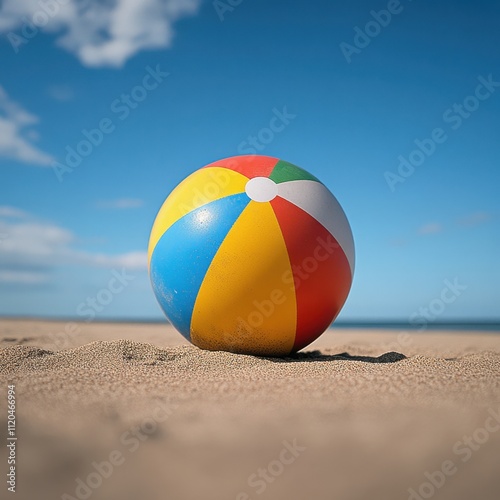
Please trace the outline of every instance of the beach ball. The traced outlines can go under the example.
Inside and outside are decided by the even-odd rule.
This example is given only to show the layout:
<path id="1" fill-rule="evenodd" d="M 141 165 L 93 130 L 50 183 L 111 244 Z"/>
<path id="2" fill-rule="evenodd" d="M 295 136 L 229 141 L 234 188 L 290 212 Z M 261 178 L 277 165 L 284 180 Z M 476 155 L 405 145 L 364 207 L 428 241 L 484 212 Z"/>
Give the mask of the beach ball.
<path id="1" fill-rule="evenodd" d="M 171 324 L 191 343 L 203 349 L 264 356 L 286 356 L 307 346 L 325 331 L 340 312 L 350 290 L 354 267 L 354 246 L 352 233 L 344 211 L 329 189 L 310 173 L 288 162 L 268 156 L 249 155 L 226 158 L 210 164 L 192 173 L 170 193 L 158 213 L 151 231 L 148 253 L 149 273 L 156 298 Z"/>

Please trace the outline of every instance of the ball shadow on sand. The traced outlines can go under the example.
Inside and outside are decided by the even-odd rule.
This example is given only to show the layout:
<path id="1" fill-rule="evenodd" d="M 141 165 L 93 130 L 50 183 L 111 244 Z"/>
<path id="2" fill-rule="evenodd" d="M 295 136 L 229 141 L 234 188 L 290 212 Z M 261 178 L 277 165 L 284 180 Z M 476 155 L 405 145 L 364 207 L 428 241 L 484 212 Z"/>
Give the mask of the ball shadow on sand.
<path id="1" fill-rule="evenodd" d="M 317 350 L 314 351 L 300 352 L 288 357 L 282 358 L 265 358 L 278 363 L 286 362 L 290 363 L 297 362 L 321 362 L 344 361 L 354 361 L 370 363 L 395 363 L 408 358 L 404 354 L 392 351 L 383 354 L 377 357 L 370 356 L 350 355 L 349 353 L 345 352 L 338 354 L 325 354 Z"/>

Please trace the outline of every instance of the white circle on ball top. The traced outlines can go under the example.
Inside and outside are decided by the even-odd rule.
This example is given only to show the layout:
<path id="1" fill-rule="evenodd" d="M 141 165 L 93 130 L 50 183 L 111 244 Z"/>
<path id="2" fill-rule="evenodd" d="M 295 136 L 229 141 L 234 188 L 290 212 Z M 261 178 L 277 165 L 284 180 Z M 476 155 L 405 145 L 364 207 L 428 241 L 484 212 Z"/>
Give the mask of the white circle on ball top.
<path id="1" fill-rule="evenodd" d="M 253 200 L 259 202 L 266 202 L 270 201 L 276 197 L 278 193 L 278 187 L 276 183 L 272 180 L 266 177 L 256 177 L 251 179 L 246 183 L 245 190 L 246 194 Z"/>

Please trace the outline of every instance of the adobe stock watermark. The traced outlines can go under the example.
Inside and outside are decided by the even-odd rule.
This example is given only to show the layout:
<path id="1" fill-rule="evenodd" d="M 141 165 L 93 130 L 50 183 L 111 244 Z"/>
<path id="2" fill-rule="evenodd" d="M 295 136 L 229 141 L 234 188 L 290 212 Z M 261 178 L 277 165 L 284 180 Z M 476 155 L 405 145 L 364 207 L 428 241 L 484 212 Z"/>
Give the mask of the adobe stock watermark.
<path id="1" fill-rule="evenodd" d="M 123 93 L 111 102 L 109 108 L 112 114 L 111 117 L 104 117 L 100 119 L 95 128 L 87 129 L 82 129 L 81 134 L 82 138 L 73 146 L 68 144 L 65 148 L 66 155 L 63 163 L 55 162 L 51 165 L 55 175 L 59 182 L 63 182 L 65 174 L 71 173 L 82 163 L 84 159 L 90 156 L 96 148 L 102 144 L 106 137 L 115 131 L 117 127 L 116 118 L 121 122 L 127 119 L 130 115 L 147 97 L 151 91 L 156 90 L 159 86 L 170 73 L 162 71 L 158 63 L 154 69 L 150 66 L 145 67 L 145 73 L 141 80 L 141 83 L 130 89 L 129 93 Z"/>
<path id="2" fill-rule="evenodd" d="M 128 274 L 126 269 L 123 268 L 120 273 L 116 270 L 111 270 L 111 277 L 108 281 L 107 285 L 99 290 L 95 296 L 90 297 L 78 304 L 75 311 L 78 316 L 84 319 L 85 322 L 90 323 L 97 317 L 97 313 L 104 311 L 105 307 L 112 303 L 116 295 L 122 293 L 135 278 L 135 276 Z M 50 341 L 47 347 L 52 346 L 59 350 L 73 347 L 74 344 L 72 338 L 82 330 L 79 324 L 73 321 L 69 321 L 58 331 L 54 333 L 52 332 L 47 335 Z"/>
<path id="3" fill-rule="evenodd" d="M 245 317 L 239 316 L 237 319 L 237 330 L 233 333 L 225 333 L 224 341 L 230 345 L 236 345 L 255 332 L 255 329 L 260 327 L 266 319 L 272 316 L 275 312 L 277 308 L 284 304 L 287 299 L 286 291 L 290 289 L 295 291 L 299 289 L 305 281 L 318 271 L 321 262 L 328 260 L 340 246 L 330 233 L 326 238 L 320 237 L 316 237 L 316 245 L 311 254 L 307 256 L 298 264 L 293 264 L 290 270 L 285 271 L 281 277 L 281 282 L 283 286 L 273 289 L 268 296 L 257 298 L 252 301 L 253 310 Z"/>
<path id="4" fill-rule="evenodd" d="M 56 17 L 59 14 L 61 7 L 68 4 L 70 0 L 39 0 L 37 4 L 39 8 L 31 15 L 31 19 L 25 16 L 21 17 L 23 24 L 20 29 L 19 33 L 11 32 L 5 35 L 16 54 L 20 51 L 20 48 L 28 43 L 32 39 L 37 36 L 41 28 L 47 25 L 51 19 Z"/>
<path id="5" fill-rule="evenodd" d="M 74 343 L 72 341 L 73 336 L 81 332 L 80 326 L 75 322 L 70 322 L 64 323 L 64 327 L 55 333 L 51 332 L 47 335 L 51 342 L 46 346 L 49 347 L 53 346 L 53 347 L 60 350 L 73 347 Z"/>
<path id="6" fill-rule="evenodd" d="M 192 197 L 190 201 L 179 203 L 176 208 L 181 216 L 185 215 L 190 212 L 219 198 L 225 193 L 225 188 L 230 184 L 231 180 L 230 171 L 233 169 L 239 172 L 239 167 L 247 164 L 251 166 L 255 160 L 255 155 L 250 155 L 246 156 L 237 156 L 224 159 L 224 166 L 218 167 L 216 162 L 210 166 L 214 168 L 202 169 L 208 177 L 204 179 L 202 187 L 191 187 L 191 193 Z M 204 216 L 200 214 L 201 219 Z"/>
<path id="7" fill-rule="evenodd" d="M 178 204 L 177 208 L 181 217 L 197 208 L 207 204 L 219 198 L 231 181 L 231 177 L 227 168 L 231 168 L 232 161 L 236 167 L 247 160 L 250 164 L 254 159 L 250 158 L 235 157 L 237 158 L 226 160 L 225 167 L 217 170 L 212 169 L 208 169 L 208 176 L 211 178 L 204 181 L 203 187 L 194 187 L 192 190 L 192 196 L 191 201 Z M 289 113 L 287 106 L 283 106 L 282 110 L 275 108 L 272 109 L 272 116 L 267 127 L 261 128 L 256 135 L 250 135 L 243 141 L 239 144 L 237 149 L 239 154 L 252 156 L 260 152 L 269 144 L 274 140 L 275 134 L 282 132 L 296 117 L 296 114 Z"/>
<path id="8" fill-rule="evenodd" d="M 158 425 L 166 420 L 172 415 L 173 411 L 178 408 L 177 404 L 166 405 L 160 402 L 149 418 L 144 418 L 140 424 L 132 427 L 121 434 L 119 439 L 121 448 L 112 450 L 104 460 L 99 462 L 93 461 L 91 464 L 92 469 L 84 479 L 78 477 L 75 479 L 76 485 L 73 496 L 65 492 L 61 497 L 61 500 L 85 500 L 90 498 L 94 491 L 100 487 L 106 479 L 110 478 L 116 469 L 124 464 L 128 455 L 138 450 L 143 442 L 147 441 L 150 437 L 157 432 Z"/>
<path id="9" fill-rule="evenodd" d="M 352 43 L 341 42 L 339 46 L 342 53 L 348 63 L 352 63 L 352 58 L 354 54 L 360 54 L 362 50 L 369 46 L 374 38 L 376 38 L 392 21 L 393 17 L 402 13 L 404 9 L 404 7 L 399 0 L 389 0 L 385 8 L 379 11 L 371 10 L 370 13 L 371 18 L 361 29 L 358 25 L 354 27 L 354 35 Z M 410 2 L 413 0 L 407 0 Z"/>
<path id="10" fill-rule="evenodd" d="M 257 495 L 261 495 L 278 477 L 282 475 L 287 467 L 294 463 L 297 459 L 307 448 L 298 444 L 296 438 L 291 442 L 287 441 L 283 441 L 283 447 L 276 459 L 272 460 L 264 467 L 262 467 L 248 477 L 247 484 Z M 250 500 L 251 496 L 246 492 L 242 491 L 236 495 L 236 500 Z"/>
<path id="11" fill-rule="evenodd" d="M 86 322 L 89 322 L 95 319 L 97 313 L 102 312 L 106 306 L 112 303 L 116 295 L 120 294 L 128 286 L 131 281 L 135 279 L 135 276 L 127 274 L 126 269 L 122 269 L 120 273 L 115 270 L 111 271 L 112 276 L 109 280 L 107 286 L 99 290 L 95 296 L 91 297 L 87 297 L 85 302 L 81 302 L 76 309 L 77 316 L 84 317 Z"/>
<path id="12" fill-rule="evenodd" d="M 386 182 L 391 192 L 395 192 L 397 186 L 404 183 L 407 179 L 413 175 L 418 167 L 422 166 L 427 159 L 435 153 L 439 146 L 448 140 L 450 132 L 458 130 L 463 124 L 467 120 L 479 109 L 481 103 L 489 99 L 500 85 L 500 82 L 494 80 L 492 74 L 489 74 L 487 78 L 480 76 L 477 77 L 478 83 L 473 93 L 467 96 L 459 103 L 455 103 L 444 111 L 442 115 L 442 122 L 451 129 L 447 132 L 445 127 L 436 127 L 430 132 L 429 136 L 421 140 L 417 138 L 413 141 L 416 146 L 407 156 L 399 155 L 398 158 L 399 163 L 396 172 L 390 171 L 385 171 L 383 175 Z"/>
<path id="13" fill-rule="evenodd" d="M 7 465 L 8 465 L 7 478 L 7 488 L 9 492 L 14 493 L 16 492 L 16 488 L 17 474 L 16 470 L 17 450 L 17 440 L 16 415 L 16 389 L 15 384 L 8 384 L 7 389 L 7 431 L 6 446 L 8 450 Z"/>
<path id="14" fill-rule="evenodd" d="M 408 324 L 419 327 L 416 331 L 422 332 L 428 329 L 429 324 L 434 322 L 445 312 L 446 308 L 457 300 L 469 286 L 459 283 L 459 278 L 456 277 L 451 280 L 446 278 L 443 282 L 444 286 L 441 290 L 438 297 L 431 300 L 428 304 L 420 307 L 408 317 Z M 407 331 L 401 331 L 394 341 L 383 344 L 384 349 L 392 351 L 397 351 L 402 348 L 406 348 L 413 344 L 412 332 Z"/>
<path id="15" fill-rule="evenodd" d="M 382 348 L 387 352 L 398 352 L 412 345 L 413 341 L 412 334 L 407 331 L 401 331 L 397 336 L 394 341 L 386 342 L 382 344 Z"/>
<path id="16" fill-rule="evenodd" d="M 254 155 L 264 150 L 266 146 L 270 144 L 274 139 L 276 134 L 280 133 L 295 119 L 297 115 L 288 112 L 287 106 L 283 106 L 281 111 L 276 108 L 272 108 L 272 116 L 267 126 L 262 128 L 254 135 L 250 135 L 243 141 L 239 144 L 237 150 L 239 154 L 246 155 Z"/>
<path id="17" fill-rule="evenodd" d="M 217 15 L 220 21 L 223 22 L 225 18 L 225 13 L 232 13 L 235 9 L 235 7 L 239 6 L 244 0 L 213 0 L 212 4 Z"/>
<path id="18" fill-rule="evenodd" d="M 231 179 L 227 169 L 222 168 L 217 170 L 211 169 L 207 169 L 207 174 L 211 178 L 203 183 L 203 187 L 194 187 L 192 190 L 192 197 L 191 202 L 178 204 L 179 215 L 183 216 L 195 209 L 204 205 L 218 198 L 226 187 L 229 185 Z"/>
<path id="19" fill-rule="evenodd" d="M 460 457 L 461 463 L 467 463 L 471 458 L 490 438 L 492 434 L 497 433 L 500 429 L 500 407 L 496 411 L 491 408 L 488 411 L 489 415 L 482 426 L 477 428 L 469 435 L 465 435 L 453 445 L 452 450 L 453 455 Z M 459 470 L 460 462 L 456 463 L 454 460 L 448 459 L 443 461 L 439 469 L 431 472 L 427 471 L 424 474 L 425 479 L 420 485 L 415 488 L 411 487 L 408 490 L 409 495 L 408 500 L 425 500 L 429 499 L 444 486 L 448 478 L 456 474 Z"/>
<path id="20" fill-rule="evenodd" d="M 448 279 L 444 280 L 444 286 L 440 293 L 439 297 L 432 300 L 425 307 L 421 307 L 409 317 L 410 324 L 420 326 L 419 331 L 423 331 L 427 329 L 428 324 L 436 321 L 439 316 L 443 314 L 447 306 L 455 302 L 469 286 L 459 283 L 459 278 L 455 277 L 452 282 Z"/>

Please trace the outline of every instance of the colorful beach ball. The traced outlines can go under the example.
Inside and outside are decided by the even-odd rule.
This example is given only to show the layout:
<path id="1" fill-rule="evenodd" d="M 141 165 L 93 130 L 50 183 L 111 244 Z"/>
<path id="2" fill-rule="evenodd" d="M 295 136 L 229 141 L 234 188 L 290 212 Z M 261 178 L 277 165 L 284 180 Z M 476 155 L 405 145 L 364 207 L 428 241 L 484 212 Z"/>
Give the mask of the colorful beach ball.
<path id="1" fill-rule="evenodd" d="M 325 331 L 341 310 L 350 289 L 354 267 L 354 245 L 350 226 L 342 208 L 326 186 L 308 172 L 290 163 L 273 157 L 252 155 L 227 158 L 210 164 L 190 175 L 171 192 L 158 213 L 151 232 L 148 252 L 150 276 L 156 298 L 170 322 L 190 342 L 203 349 L 267 356 L 285 356 L 305 347 Z"/>

